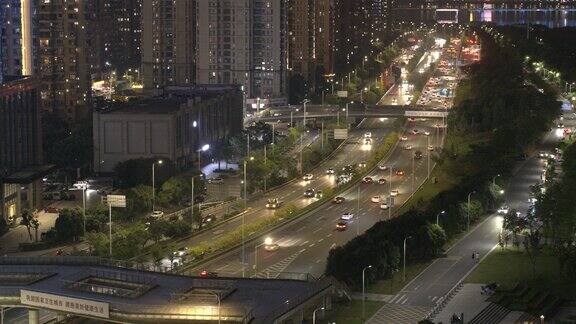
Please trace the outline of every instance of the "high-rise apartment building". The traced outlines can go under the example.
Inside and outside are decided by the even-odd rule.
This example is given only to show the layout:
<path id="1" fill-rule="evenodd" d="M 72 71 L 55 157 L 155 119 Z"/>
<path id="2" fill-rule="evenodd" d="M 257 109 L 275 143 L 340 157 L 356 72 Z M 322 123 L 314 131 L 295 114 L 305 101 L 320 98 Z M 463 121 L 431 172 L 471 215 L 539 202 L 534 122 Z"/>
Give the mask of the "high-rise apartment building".
<path id="1" fill-rule="evenodd" d="M 264 99 L 269 100 L 281 98 L 285 98 L 287 90 L 287 0 L 245 0 L 241 1 L 221 0 L 197 0 L 197 84 L 237 84 L 242 87 L 248 99 Z"/>
<path id="2" fill-rule="evenodd" d="M 315 0 L 316 9 L 315 38 L 316 43 L 315 50 L 317 64 L 322 67 L 322 69 L 326 75 L 332 74 L 334 71 L 334 40 L 335 18 L 335 0 Z"/>
<path id="3" fill-rule="evenodd" d="M 100 65 L 105 69 L 115 69 L 121 74 L 129 68 L 139 68 L 141 63 L 141 35 L 142 29 L 141 24 L 142 0 L 102 0 L 98 3 L 97 18 L 101 33 L 101 40 L 100 53 L 101 61 Z"/>
<path id="4" fill-rule="evenodd" d="M 32 75 L 34 71 L 33 54 L 33 35 L 32 31 L 33 25 L 32 17 L 33 13 L 33 7 L 32 0 L 4 0 L 0 2 L 0 85 L 4 76 L 11 75 Z"/>
<path id="5" fill-rule="evenodd" d="M 4 83 L 0 83 L 0 216 L 10 223 L 14 222 L 24 209 L 32 211 L 41 207 L 42 178 L 51 170 L 51 166 L 42 166 L 42 140 L 40 119 L 41 113 L 39 97 L 39 82 L 33 77 L 5 76 Z"/>
<path id="6" fill-rule="evenodd" d="M 309 86 L 312 86 L 315 77 L 316 65 L 316 0 L 290 0 L 288 6 L 288 65 L 290 75 L 300 75 L 307 81 Z"/>
<path id="7" fill-rule="evenodd" d="M 37 10 L 38 20 L 39 48 L 39 72 L 42 79 L 42 90 L 41 95 L 44 108 L 58 113 L 71 119 L 75 119 L 85 115 L 90 101 L 91 85 L 91 72 L 100 70 L 99 64 L 98 49 L 100 37 L 95 37 L 99 31 L 94 28 L 96 1 L 86 0 L 44 0 L 39 2 Z"/>
<path id="8" fill-rule="evenodd" d="M 196 21 L 196 1 L 192 0 L 186 1 L 143 0 L 142 7 L 142 75 L 144 87 L 150 89 L 174 85 L 186 85 L 193 84 L 195 80 L 195 73 Z"/>
<path id="9" fill-rule="evenodd" d="M 347 68 L 361 63 L 365 56 L 371 54 L 372 46 L 377 39 L 381 39 L 386 36 L 390 29 L 390 15 L 391 9 L 390 0 L 335 0 L 337 3 L 335 37 L 335 55 L 336 65 L 342 73 Z"/>

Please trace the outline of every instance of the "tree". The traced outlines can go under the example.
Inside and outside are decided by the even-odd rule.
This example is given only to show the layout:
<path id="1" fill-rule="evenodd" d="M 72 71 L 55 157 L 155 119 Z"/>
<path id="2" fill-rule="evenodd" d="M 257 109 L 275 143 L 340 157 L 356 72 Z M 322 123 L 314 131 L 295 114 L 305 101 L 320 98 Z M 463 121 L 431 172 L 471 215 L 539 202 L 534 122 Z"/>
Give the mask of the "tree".
<path id="1" fill-rule="evenodd" d="M 158 200 L 162 205 L 176 204 L 180 203 L 187 193 L 189 195 L 191 189 L 189 183 L 180 177 L 173 177 L 162 183 L 161 190 L 158 194 Z"/>
<path id="2" fill-rule="evenodd" d="M 83 225 L 82 212 L 78 209 L 64 209 L 60 211 L 59 217 L 56 220 L 55 224 L 56 234 L 56 238 L 59 242 L 63 242 L 76 241 L 83 235 Z"/>
<path id="3" fill-rule="evenodd" d="M 85 238 L 90 248 L 92 255 L 99 256 L 109 256 L 109 239 L 108 235 L 103 233 L 97 232 L 91 232 L 87 233 Z"/>
<path id="4" fill-rule="evenodd" d="M 151 211 L 152 207 L 152 187 L 143 185 L 139 185 L 135 187 L 130 189 L 126 193 L 126 198 L 127 206 L 126 211 L 121 213 L 128 219 L 132 219 L 141 214 Z"/>
<path id="5" fill-rule="evenodd" d="M 536 262 L 541 250 L 541 234 L 539 229 L 533 229 L 531 228 L 524 237 L 523 244 L 526 252 L 529 256 L 532 267 L 532 272 L 534 281 L 536 278 Z"/>
<path id="6" fill-rule="evenodd" d="M 152 185 L 152 167 L 153 163 L 156 163 L 155 170 L 155 183 L 158 187 L 175 174 L 175 166 L 173 162 L 168 159 L 160 157 L 156 157 L 152 158 L 142 158 L 129 160 L 118 163 L 115 167 L 115 174 L 114 183 L 117 188 L 129 188 L 141 185 Z M 157 164 L 157 162 L 161 160 L 162 164 Z"/>
<path id="7" fill-rule="evenodd" d="M 31 229 L 34 225 L 32 219 L 33 221 L 34 215 L 28 209 L 24 209 L 21 214 L 21 219 L 22 217 L 20 224 L 25 226 L 27 229 L 29 236 L 29 240 L 32 241 L 32 238 Z"/>

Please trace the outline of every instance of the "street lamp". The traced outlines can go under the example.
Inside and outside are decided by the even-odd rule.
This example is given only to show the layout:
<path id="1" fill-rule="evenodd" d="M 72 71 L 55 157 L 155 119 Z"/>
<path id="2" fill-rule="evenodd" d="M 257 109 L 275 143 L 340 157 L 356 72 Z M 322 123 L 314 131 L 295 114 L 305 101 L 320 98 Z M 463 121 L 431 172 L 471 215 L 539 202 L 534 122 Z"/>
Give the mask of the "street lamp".
<path id="1" fill-rule="evenodd" d="M 163 163 L 163 160 L 159 160 L 156 162 L 153 162 L 152 167 L 152 190 L 153 188 L 152 197 L 152 210 L 154 213 L 155 209 L 155 166 L 157 162 L 160 165 L 164 164 Z"/>
<path id="2" fill-rule="evenodd" d="M 303 126 L 305 129 L 306 125 L 306 120 L 307 110 L 307 106 L 305 105 L 311 101 L 307 99 L 306 98 L 303 102 L 304 115 L 303 120 Z"/>
<path id="3" fill-rule="evenodd" d="M 368 269 L 372 268 L 372 265 L 367 265 L 362 271 L 362 322 L 364 322 L 365 314 L 365 271 Z"/>
<path id="4" fill-rule="evenodd" d="M 497 178 L 501 176 L 502 175 L 498 174 L 497 175 L 493 177 L 492 181 L 493 185 L 496 185 L 495 181 L 496 179 Z"/>
<path id="5" fill-rule="evenodd" d="M 436 225 L 439 225 L 439 217 L 440 215 L 444 215 L 445 214 L 445 210 L 443 210 L 437 214 L 436 217 Z"/>
<path id="6" fill-rule="evenodd" d="M 201 166 L 201 153 L 204 152 L 208 151 L 210 149 L 210 145 L 208 144 L 206 144 L 201 147 L 201 148 L 197 150 L 198 154 L 198 169 L 199 173 L 202 173 Z"/>
<path id="7" fill-rule="evenodd" d="M 263 246 L 271 246 L 273 243 L 272 238 L 268 237 L 266 237 L 262 243 L 256 245 L 255 248 L 255 257 L 254 270 L 255 276 L 257 275 L 258 253 L 258 247 Z"/>
<path id="8" fill-rule="evenodd" d="M 473 191 L 468 194 L 467 203 L 467 229 L 469 232 L 470 228 L 470 213 L 471 195 L 477 192 L 475 191 Z"/>
<path id="9" fill-rule="evenodd" d="M 406 277 L 405 277 L 406 259 L 406 241 L 412 237 L 410 236 L 408 236 L 404 238 L 403 245 L 403 281 L 405 281 Z"/>
<path id="10" fill-rule="evenodd" d="M 315 309 L 313 312 L 313 324 L 316 324 L 316 312 L 319 310 L 324 310 L 325 308 L 326 307 L 322 307 Z"/>

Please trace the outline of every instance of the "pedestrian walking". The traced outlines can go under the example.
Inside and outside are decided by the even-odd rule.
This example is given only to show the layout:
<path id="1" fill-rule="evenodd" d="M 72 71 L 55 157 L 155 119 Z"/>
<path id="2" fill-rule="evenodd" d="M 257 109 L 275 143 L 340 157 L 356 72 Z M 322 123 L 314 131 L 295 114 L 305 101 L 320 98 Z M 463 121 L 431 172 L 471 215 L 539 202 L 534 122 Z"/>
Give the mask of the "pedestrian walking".
<path id="1" fill-rule="evenodd" d="M 480 256 L 479 252 L 476 252 L 475 258 L 476 262 L 479 262 L 480 258 Z"/>

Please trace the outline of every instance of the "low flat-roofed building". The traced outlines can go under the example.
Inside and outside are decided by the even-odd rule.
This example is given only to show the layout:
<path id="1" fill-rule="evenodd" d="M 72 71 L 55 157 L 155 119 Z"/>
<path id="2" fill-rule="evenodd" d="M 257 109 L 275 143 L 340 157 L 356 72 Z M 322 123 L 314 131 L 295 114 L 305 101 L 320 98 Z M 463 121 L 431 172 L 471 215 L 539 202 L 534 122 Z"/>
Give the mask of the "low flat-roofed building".
<path id="1" fill-rule="evenodd" d="M 56 313 L 62 316 L 66 314 L 98 320 L 104 322 L 141 323 L 203 323 L 300 324 L 312 315 L 312 311 L 321 307 L 327 310 L 331 309 L 331 298 L 339 288 L 335 281 L 326 277 L 318 279 L 307 276 L 297 279 L 230 278 L 216 277 L 203 278 L 193 275 L 182 275 L 145 270 L 137 263 L 85 257 L 60 256 L 56 257 L 0 257 L 0 306 L 29 307 L 29 323 L 39 323 L 37 314 L 40 309 Z M 315 316 L 323 316 L 321 311 Z"/>
<path id="2" fill-rule="evenodd" d="M 243 95 L 237 86 L 211 86 L 175 87 L 167 87 L 162 95 L 113 108 L 95 111 L 93 120 L 94 160 L 94 171 L 100 173 L 112 173 L 117 164 L 130 159 L 160 157 L 171 159 L 179 167 L 190 167 L 196 158 L 198 150 L 206 145 L 213 145 L 242 130 L 243 122 Z"/>
<path id="3" fill-rule="evenodd" d="M 33 211 L 41 207 L 42 177 L 50 171 L 51 167 L 42 165 L 42 140 L 40 119 L 41 115 L 39 104 L 39 83 L 35 78 L 18 76 L 5 76 L 3 84 L 0 85 L 0 217 L 4 218 L 11 224 L 21 213 L 25 209 Z"/>

